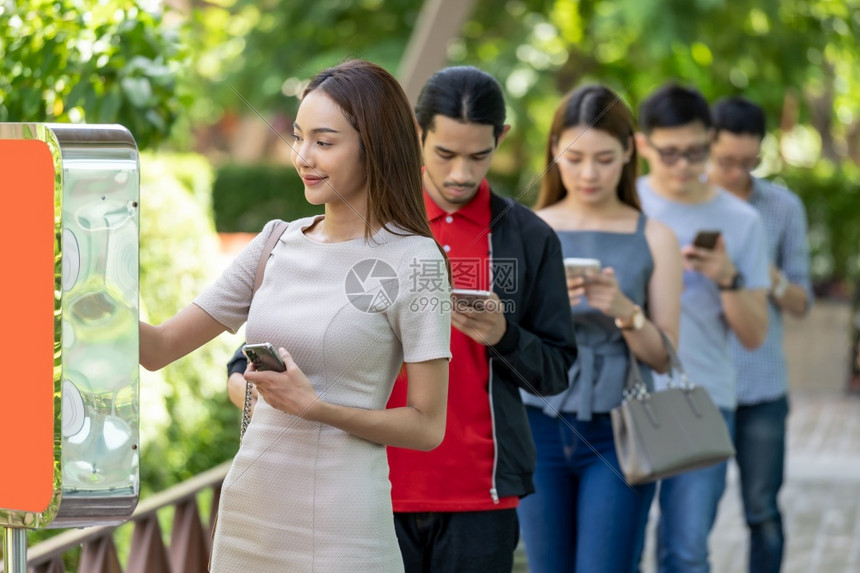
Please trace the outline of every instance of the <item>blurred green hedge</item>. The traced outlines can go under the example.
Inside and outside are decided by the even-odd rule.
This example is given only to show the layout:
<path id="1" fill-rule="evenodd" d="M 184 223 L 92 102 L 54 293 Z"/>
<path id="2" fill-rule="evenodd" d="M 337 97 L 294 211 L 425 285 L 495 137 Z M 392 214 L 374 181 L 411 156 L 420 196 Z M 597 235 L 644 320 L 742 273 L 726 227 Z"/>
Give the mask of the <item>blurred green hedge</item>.
<path id="1" fill-rule="evenodd" d="M 811 254 L 811 274 L 816 283 L 860 279 L 860 166 L 846 162 L 839 166 L 827 161 L 819 161 L 813 168 L 785 167 L 774 179 L 799 195 L 805 204 L 809 226 L 808 236 Z"/>
<path id="2" fill-rule="evenodd" d="M 267 164 L 257 165 L 247 165 L 227 164 L 217 169 L 212 192 L 215 225 L 218 232 L 259 232 L 268 221 L 276 218 L 291 220 L 322 213 L 323 207 L 309 204 L 304 197 L 303 183 L 293 167 Z"/>
<path id="3" fill-rule="evenodd" d="M 226 390 L 226 363 L 242 338 L 225 333 L 192 353 L 157 372 L 141 371 L 141 490 L 144 497 L 195 475 L 231 458 L 238 446 L 239 430 L 239 413 L 229 401 Z M 155 324 L 161 323 L 186 306 L 217 277 L 223 262 L 209 207 L 209 199 L 214 175 L 207 159 L 193 154 L 175 154 L 141 155 L 140 297 L 142 318 Z"/>
<path id="4" fill-rule="evenodd" d="M 837 166 L 827 161 L 819 161 L 814 168 L 784 167 L 773 179 L 800 195 L 807 209 L 813 280 L 820 283 L 834 281 L 860 279 L 860 225 L 856 222 L 860 214 L 860 167 L 847 163 Z M 323 207 L 308 204 L 304 197 L 301 180 L 292 167 L 277 165 L 240 165 L 230 164 L 217 168 L 212 193 L 215 225 L 219 232 L 259 232 L 268 220 L 275 218 L 290 220 L 323 212 Z M 490 173 L 490 179 L 497 193 L 514 197 L 527 206 L 533 206 L 540 182 L 514 170 L 508 173 Z"/>
<path id="5" fill-rule="evenodd" d="M 309 204 L 304 197 L 303 185 L 293 167 L 274 164 L 226 164 L 216 169 L 215 180 L 212 189 L 212 201 L 215 225 L 218 232 L 259 232 L 268 221 L 275 218 L 290 220 L 323 213 L 324 207 Z M 501 173 L 491 171 L 490 178 L 495 192 L 505 196 L 513 196 L 529 206 L 535 201 L 539 182 L 529 180 L 530 185 L 524 185 L 524 175 L 518 171 Z M 523 192 L 523 186 L 529 187 Z"/>

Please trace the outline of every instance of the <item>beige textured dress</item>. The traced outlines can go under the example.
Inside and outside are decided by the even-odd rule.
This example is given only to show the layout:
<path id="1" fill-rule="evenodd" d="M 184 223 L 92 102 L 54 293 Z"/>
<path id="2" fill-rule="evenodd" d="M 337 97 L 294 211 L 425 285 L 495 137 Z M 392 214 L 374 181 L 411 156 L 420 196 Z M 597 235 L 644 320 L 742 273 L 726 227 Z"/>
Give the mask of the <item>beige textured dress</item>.
<path id="1" fill-rule="evenodd" d="M 194 303 L 233 332 L 247 320 L 246 336 L 248 343 L 267 342 L 287 348 L 322 398 L 328 402 L 364 409 L 384 409 L 401 364 L 450 357 L 450 316 L 446 307 L 449 295 L 443 259 L 433 239 L 380 231 L 372 238 L 329 244 L 317 243 L 302 233 L 316 218 L 293 221 L 272 251 L 261 287 L 251 301 L 255 269 L 265 242 L 276 222 L 270 222 L 214 284 L 197 298 Z M 272 408 L 261 398 L 223 487 L 212 557 L 213 573 L 322 572 L 327 573 L 398 572 L 404 569 L 395 535 L 385 447 L 320 423 L 307 421 Z"/>

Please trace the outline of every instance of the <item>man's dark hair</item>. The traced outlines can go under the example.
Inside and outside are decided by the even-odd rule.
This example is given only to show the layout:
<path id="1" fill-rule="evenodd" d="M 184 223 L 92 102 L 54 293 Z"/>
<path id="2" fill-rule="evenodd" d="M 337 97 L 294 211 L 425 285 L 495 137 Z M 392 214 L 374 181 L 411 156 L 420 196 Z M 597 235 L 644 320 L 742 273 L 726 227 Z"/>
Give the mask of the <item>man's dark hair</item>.
<path id="1" fill-rule="evenodd" d="M 713 124 L 708 104 L 703 95 L 697 89 L 681 86 L 676 83 L 668 83 L 659 88 L 650 95 L 640 104 L 639 113 L 639 119 L 640 129 L 646 134 L 650 134 L 654 129 L 680 127 L 698 121 L 706 128 L 710 128 Z"/>
<path id="2" fill-rule="evenodd" d="M 456 66 L 445 68 L 435 73 L 422 88 L 415 109 L 415 114 L 422 132 L 422 142 L 426 137 L 426 133 L 434 129 L 434 119 L 437 114 L 465 123 L 474 123 L 492 126 L 496 143 L 504 128 L 506 112 L 503 90 L 497 80 L 489 74 L 473 66 Z"/>
<path id="3" fill-rule="evenodd" d="M 715 136 L 722 130 L 737 135 L 753 135 L 763 140 L 766 132 L 766 122 L 764 112 L 760 106 L 740 96 L 720 98 L 712 107 L 711 110 L 714 122 Z"/>

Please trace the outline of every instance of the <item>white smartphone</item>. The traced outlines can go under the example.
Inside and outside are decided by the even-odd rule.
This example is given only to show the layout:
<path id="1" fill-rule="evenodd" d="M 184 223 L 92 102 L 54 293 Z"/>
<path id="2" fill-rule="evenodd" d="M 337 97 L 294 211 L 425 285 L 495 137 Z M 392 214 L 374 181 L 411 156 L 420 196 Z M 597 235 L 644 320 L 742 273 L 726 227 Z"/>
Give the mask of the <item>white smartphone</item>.
<path id="1" fill-rule="evenodd" d="M 457 310 L 457 305 L 463 304 L 476 309 L 477 310 L 482 310 L 485 302 L 490 299 L 492 292 L 485 290 L 463 289 L 451 289 L 451 296 L 455 303 L 455 310 Z"/>
<path id="2" fill-rule="evenodd" d="M 564 264 L 566 276 L 569 279 L 584 276 L 590 273 L 596 274 L 600 273 L 602 267 L 600 260 L 591 258 L 577 258 L 569 257 L 564 259 Z"/>
<path id="3" fill-rule="evenodd" d="M 271 370 L 282 372 L 286 371 L 286 366 L 276 350 L 271 343 L 266 342 L 257 344 L 246 344 L 243 348 L 243 352 L 250 362 L 254 364 L 256 369 L 260 371 Z"/>

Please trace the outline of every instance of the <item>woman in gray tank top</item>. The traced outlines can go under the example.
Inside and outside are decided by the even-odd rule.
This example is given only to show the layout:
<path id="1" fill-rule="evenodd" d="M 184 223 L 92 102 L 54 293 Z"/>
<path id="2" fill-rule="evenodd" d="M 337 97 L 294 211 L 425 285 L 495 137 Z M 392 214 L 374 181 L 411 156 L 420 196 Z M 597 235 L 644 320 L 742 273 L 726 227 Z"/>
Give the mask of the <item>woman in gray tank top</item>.
<path id="1" fill-rule="evenodd" d="M 635 187 L 637 161 L 632 114 L 616 94 L 599 85 L 581 87 L 567 95 L 556 110 L 547 146 L 547 166 L 536 211 L 559 234 L 564 257 L 597 259 L 603 269 L 578 276 L 571 265 L 568 286 L 579 357 L 569 373 L 571 387 L 563 394 L 546 398 L 523 394 L 538 454 L 535 478 L 536 493 L 522 500 L 519 509 L 530 572 L 625 573 L 638 571 L 654 484 L 633 487 L 625 482 L 617 461 L 609 412 L 621 402 L 631 351 L 637 356 L 646 383 L 651 384 L 651 370 L 665 371 L 668 359 L 658 328 L 677 341 L 682 275 L 678 242 L 669 228 L 642 215 Z"/>

